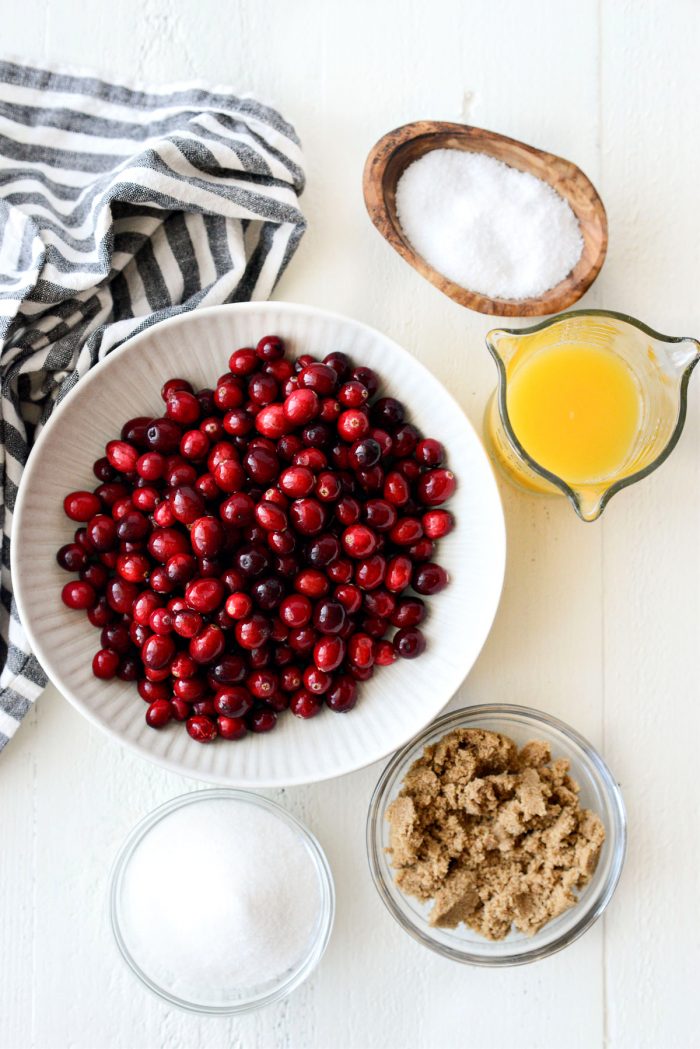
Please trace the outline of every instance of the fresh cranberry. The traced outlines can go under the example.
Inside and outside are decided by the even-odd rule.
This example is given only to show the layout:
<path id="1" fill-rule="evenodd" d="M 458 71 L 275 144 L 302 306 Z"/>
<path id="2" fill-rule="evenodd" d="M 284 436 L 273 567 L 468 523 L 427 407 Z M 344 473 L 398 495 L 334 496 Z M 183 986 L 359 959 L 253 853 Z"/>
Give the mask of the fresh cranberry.
<path id="1" fill-rule="evenodd" d="M 412 582 L 413 589 L 418 593 L 424 595 L 433 595 L 443 589 L 448 585 L 449 579 L 447 572 L 439 564 L 428 562 L 417 567 L 413 575 Z"/>
<path id="2" fill-rule="evenodd" d="M 371 590 L 382 585 L 386 579 L 387 569 L 387 563 L 384 557 L 378 554 L 375 554 L 370 557 L 361 560 L 357 563 L 354 576 L 355 583 L 363 590 Z"/>
<path id="3" fill-rule="evenodd" d="M 178 450 L 182 434 L 181 428 L 175 421 L 165 418 L 160 418 L 152 421 L 145 431 L 145 444 L 148 449 L 167 455 L 173 454 Z"/>
<path id="4" fill-rule="evenodd" d="M 243 592 L 235 592 L 226 599 L 225 606 L 227 614 L 234 620 L 242 619 L 250 615 L 253 605 L 252 600 L 249 595 Z"/>
<path id="5" fill-rule="evenodd" d="M 117 577 L 108 581 L 105 592 L 107 600 L 111 608 L 115 611 L 122 614 L 130 614 L 133 603 L 139 595 L 139 588 L 134 584 Z"/>
<path id="6" fill-rule="evenodd" d="M 421 477 L 418 483 L 417 493 L 420 502 L 431 507 L 439 505 L 447 501 L 454 493 L 456 489 L 456 477 L 450 470 L 439 468 L 428 472 Z"/>
<path id="7" fill-rule="evenodd" d="M 314 646 L 313 655 L 314 662 L 318 669 L 330 673 L 338 668 L 344 659 L 345 653 L 345 644 L 342 639 L 335 636 L 321 638 Z"/>
<path id="8" fill-rule="evenodd" d="M 56 556 L 56 560 L 60 567 L 67 571 L 75 573 L 80 571 L 87 563 L 87 552 L 76 542 L 67 544 L 60 548 Z"/>
<path id="9" fill-rule="evenodd" d="M 297 691 L 293 694 L 290 701 L 289 708 L 294 715 L 303 719 L 308 719 L 314 717 L 320 712 L 322 704 L 320 700 L 308 689 L 304 688 Z"/>
<path id="10" fill-rule="evenodd" d="M 339 477 L 331 471 L 322 471 L 318 476 L 315 486 L 315 495 L 323 502 L 334 502 L 340 497 L 342 490 L 342 486 Z"/>
<path id="11" fill-rule="evenodd" d="M 346 617 L 346 611 L 344 606 L 341 602 L 332 600 L 321 600 L 316 606 L 314 614 L 314 626 L 321 633 L 329 635 L 338 634 L 342 629 L 345 623 Z"/>
<path id="12" fill-rule="evenodd" d="M 389 531 L 393 527 L 397 520 L 397 513 L 395 507 L 385 499 L 374 498 L 369 500 L 365 503 L 364 510 L 365 520 L 370 527 L 376 531 L 381 532 Z"/>
<path id="13" fill-rule="evenodd" d="M 404 476 L 397 471 L 392 471 L 385 476 L 383 496 L 386 501 L 395 506 L 403 506 L 409 501 L 410 495 L 410 488 L 408 482 Z"/>
<path id="14" fill-rule="evenodd" d="M 210 743 L 217 737 L 217 727 L 213 720 L 205 716 L 198 715 L 188 718 L 186 725 L 186 729 L 191 738 L 201 743 Z"/>
<path id="15" fill-rule="evenodd" d="M 261 547 L 257 547 L 251 544 L 248 544 L 239 548 L 235 555 L 235 565 L 246 579 L 254 578 L 264 573 L 268 568 L 270 564 L 270 557 L 267 551 Z"/>
<path id="16" fill-rule="evenodd" d="M 184 459 L 197 463 L 200 462 L 206 458 L 210 448 L 210 443 L 209 439 L 205 433 L 198 429 L 193 429 L 185 432 L 182 437 L 179 448 L 180 453 Z"/>
<path id="17" fill-rule="evenodd" d="M 147 546 L 149 554 L 160 564 L 166 564 L 175 554 L 190 554 L 190 546 L 186 534 L 174 528 L 155 529 L 149 538 Z"/>
<path id="18" fill-rule="evenodd" d="M 236 640 L 241 647 L 248 650 L 257 648 L 267 641 L 271 633 L 270 623 L 266 618 L 258 614 L 254 614 L 237 622 L 235 629 Z"/>
<path id="19" fill-rule="evenodd" d="M 335 510 L 335 516 L 341 524 L 348 526 L 355 523 L 359 520 L 362 510 L 361 505 L 358 500 L 350 496 L 343 496 L 336 505 Z"/>
<path id="20" fill-rule="evenodd" d="M 99 497 L 92 492 L 84 491 L 76 491 L 66 496 L 64 500 L 64 510 L 66 514 L 71 520 L 81 522 L 87 522 L 101 511 L 101 501 Z"/>
<path id="21" fill-rule="evenodd" d="M 189 653 L 196 663 L 205 664 L 212 662 L 222 654 L 225 644 L 224 634 L 218 625 L 209 624 L 189 642 Z"/>
<path id="22" fill-rule="evenodd" d="M 219 689 L 214 696 L 214 707 L 217 714 L 229 717 L 242 718 L 253 708 L 253 700 L 248 689 L 239 685 L 229 685 Z"/>
<path id="23" fill-rule="evenodd" d="M 355 706 L 357 699 L 357 686 L 355 680 L 351 677 L 347 675 L 342 675 L 337 679 L 335 684 L 326 696 L 326 704 L 331 710 L 341 713 L 351 710 Z"/>
<path id="24" fill-rule="evenodd" d="M 219 716 L 217 719 L 218 732 L 221 738 L 228 740 L 241 740 L 247 733 L 247 727 L 244 719 L 240 717 Z"/>
<path id="25" fill-rule="evenodd" d="M 414 627 L 408 627 L 398 630 L 393 640 L 394 648 L 398 655 L 403 658 L 410 659 L 416 658 L 422 654 L 426 647 L 425 637 L 420 630 Z"/>
<path id="26" fill-rule="evenodd" d="M 324 357 L 322 363 L 332 368 L 336 373 L 341 382 L 351 373 L 352 367 L 349 356 L 341 351 L 333 351 Z"/>
<path id="27" fill-rule="evenodd" d="M 369 395 L 369 391 L 367 387 L 356 380 L 352 380 L 343 384 L 338 393 L 338 400 L 346 407 L 355 409 L 361 407 L 368 401 Z"/>
<path id="28" fill-rule="evenodd" d="M 279 460 L 273 451 L 263 446 L 249 447 L 243 459 L 243 465 L 250 478 L 257 483 L 266 485 L 275 480 L 279 472 Z"/>
<path id="29" fill-rule="evenodd" d="M 305 595 L 314 599 L 322 597 L 329 591 L 329 585 L 327 577 L 324 573 L 317 569 L 307 568 L 298 573 L 294 580 L 294 586 L 297 592 Z"/>
<path id="30" fill-rule="evenodd" d="M 87 526 L 87 535 L 95 550 L 102 552 L 113 550 L 117 545 L 118 540 L 117 525 L 113 518 L 103 514 L 98 514 L 91 518 Z"/>
<path id="31" fill-rule="evenodd" d="M 338 384 L 338 376 L 335 370 L 328 365 L 317 363 L 312 363 L 303 368 L 299 374 L 299 381 L 300 387 L 310 389 L 321 396 L 328 396 L 334 392 Z"/>
<path id="32" fill-rule="evenodd" d="M 424 602 L 418 598 L 405 598 L 399 602 L 390 617 L 391 624 L 398 628 L 417 626 L 424 620 L 426 611 Z"/>
<path id="33" fill-rule="evenodd" d="M 444 462 L 445 456 L 445 450 L 442 444 L 437 440 L 430 438 L 426 438 L 418 441 L 415 451 L 415 457 L 418 462 L 429 467 L 435 467 L 439 466 Z"/>
<path id="34" fill-rule="evenodd" d="M 248 525 L 254 520 L 255 508 L 255 504 L 250 495 L 242 492 L 238 492 L 231 495 L 220 505 L 219 513 L 223 521 L 230 525 L 242 527 Z"/>
<path id="35" fill-rule="evenodd" d="M 293 465 L 306 467 L 316 473 L 324 469 L 328 466 L 328 459 L 325 453 L 318 447 L 303 447 L 299 452 L 295 453 L 292 461 Z"/>
<path id="36" fill-rule="evenodd" d="M 161 699 L 157 699 L 148 708 L 145 715 L 147 724 L 153 728 L 159 729 L 165 726 L 172 718 L 172 708 L 171 703 L 167 700 Z"/>
<path id="37" fill-rule="evenodd" d="M 110 482 L 114 480 L 117 475 L 117 471 L 111 465 L 108 458 L 105 456 L 95 461 L 93 465 L 93 472 L 96 478 L 101 482 Z"/>
<path id="38" fill-rule="evenodd" d="M 107 680 L 115 677 L 119 666 L 119 656 L 117 652 L 108 648 L 102 648 L 94 655 L 92 663 L 92 671 L 94 676 L 98 678 Z"/>
<path id="39" fill-rule="evenodd" d="M 341 537 L 341 541 L 344 549 L 348 555 L 354 558 L 366 558 L 372 555 L 377 549 L 377 535 L 365 525 L 355 524 L 344 530 Z"/>
<path id="40" fill-rule="evenodd" d="M 431 560 L 434 553 L 434 544 L 431 540 L 424 536 L 416 542 L 409 546 L 407 550 L 408 556 L 415 562 L 422 562 Z"/>
<path id="41" fill-rule="evenodd" d="M 398 519 L 389 532 L 389 538 L 392 543 L 401 546 L 410 546 L 419 540 L 423 534 L 423 527 L 421 522 L 418 518 L 412 517 L 403 517 Z"/>
<path id="42" fill-rule="evenodd" d="M 354 572 L 354 566 L 352 562 L 344 558 L 337 558 L 327 565 L 326 571 L 329 578 L 336 583 L 347 583 L 352 580 Z"/>
<path id="43" fill-rule="evenodd" d="M 289 513 L 291 526 L 304 535 L 315 535 L 323 529 L 326 518 L 326 513 L 321 503 L 311 498 L 295 499 L 291 504 Z"/>
<path id="44" fill-rule="evenodd" d="M 225 596 L 224 586 L 220 579 L 214 578 L 201 578 L 192 581 L 185 587 L 185 600 L 192 609 L 203 614 L 211 613 L 222 604 Z"/>
<path id="45" fill-rule="evenodd" d="M 397 660 L 397 655 L 392 642 L 385 640 L 380 640 L 376 642 L 375 653 L 375 666 L 388 666 L 393 664 Z"/>
<path id="46" fill-rule="evenodd" d="M 129 473 L 135 470 L 139 456 L 137 449 L 132 445 L 125 441 L 114 440 L 107 443 L 105 450 L 107 458 L 115 470 L 121 473 Z"/>
<path id="47" fill-rule="evenodd" d="M 413 571 L 413 565 L 411 561 L 407 556 L 399 555 L 390 559 L 387 564 L 385 579 L 385 583 L 386 589 L 393 593 L 400 593 L 410 585 Z"/>
<path id="48" fill-rule="evenodd" d="M 87 609 L 87 615 L 88 619 L 93 626 L 100 629 L 115 619 L 116 614 L 111 608 L 107 602 L 105 595 L 99 597 L 93 607 Z"/>

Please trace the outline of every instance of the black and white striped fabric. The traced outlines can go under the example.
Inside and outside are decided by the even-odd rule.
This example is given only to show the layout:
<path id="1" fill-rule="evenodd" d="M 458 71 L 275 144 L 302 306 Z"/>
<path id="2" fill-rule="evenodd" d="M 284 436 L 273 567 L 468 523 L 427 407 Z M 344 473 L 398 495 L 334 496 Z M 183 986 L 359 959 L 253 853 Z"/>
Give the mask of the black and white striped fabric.
<path id="1" fill-rule="evenodd" d="M 304 184 L 302 157 L 294 129 L 274 110 L 224 89 L 181 84 L 147 89 L 108 84 L 96 78 L 0 62 L 0 363 L 2 374 L 0 451 L 3 508 L 0 625 L 0 748 L 4 747 L 47 679 L 28 647 L 11 595 L 10 536 L 17 489 L 32 441 L 54 405 L 88 369 L 127 338 L 166 317 L 204 305 L 267 297 L 297 246 L 305 226 L 298 199 Z"/>

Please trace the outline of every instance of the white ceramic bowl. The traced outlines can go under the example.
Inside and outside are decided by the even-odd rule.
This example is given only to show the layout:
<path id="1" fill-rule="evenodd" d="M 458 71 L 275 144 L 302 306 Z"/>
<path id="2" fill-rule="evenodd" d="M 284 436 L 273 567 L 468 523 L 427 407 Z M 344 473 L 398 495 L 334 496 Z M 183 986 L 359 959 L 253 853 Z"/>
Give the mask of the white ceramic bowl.
<path id="1" fill-rule="evenodd" d="M 505 533 L 501 504 L 489 462 L 476 434 L 458 405 L 426 368 L 384 335 L 353 320 L 305 306 L 282 303 L 247 303 L 199 310 L 163 322 L 130 340 L 87 374 L 56 410 L 40 436 L 25 470 L 15 510 L 12 543 L 12 573 L 20 614 L 37 657 L 58 689 L 94 724 L 141 755 L 176 772 L 223 785 L 264 787 L 312 782 L 343 774 L 377 761 L 406 742 L 439 713 L 472 667 L 491 627 L 501 591 L 505 559 Z M 63 515 L 62 502 L 68 491 L 94 487 L 92 464 L 128 417 L 161 413 L 159 390 L 167 377 L 186 376 L 197 386 L 210 386 L 225 369 L 232 349 L 254 343 L 268 332 L 283 336 L 292 355 L 345 350 L 355 361 L 375 368 L 383 379 L 383 391 L 406 402 L 412 421 L 425 433 L 443 441 L 460 485 L 450 505 L 459 524 L 440 545 L 439 559 L 451 574 L 451 586 L 430 602 L 431 610 L 425 626 L 429 650 L 417 661 L 399 661 L 365 683 L 356 709 L 342 716 L 326 711 L 308 722 L 284 715 L 272 734 L 203 746 L 190 739 L 182 725 L 174 724 L 159 732 L 144 723 L 145 706 L 132 683 L 97 681 L 90 672 L 99 637 L 84 615 L 63 607 L 59 592 L 68 577 L 55 563 L 56 549 L 71 538 L 75 526 Z"/>

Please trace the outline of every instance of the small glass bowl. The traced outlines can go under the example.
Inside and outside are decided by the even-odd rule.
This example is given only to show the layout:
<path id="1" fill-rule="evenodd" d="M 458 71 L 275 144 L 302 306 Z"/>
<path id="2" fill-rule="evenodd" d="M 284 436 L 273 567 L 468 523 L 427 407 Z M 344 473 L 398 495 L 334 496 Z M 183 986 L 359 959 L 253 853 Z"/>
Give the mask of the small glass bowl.
<path id="1" fill-rule="evenodd" d="M 246 791 L 220 788 L 194 791 L 177 797 L 155 809 L 135 826 L 121 847 L 112 869 L 109 900 L 111 923 L 118 948 L 128 965 L 145 986 L 161 998 L 182 1009 L 199 1013 L 226 1015 L 243 1013 L 264 1007 L 287 996 L 307 978 L 320 960 L 329 941 L 335 910 L 335 895 L 332 874 L 326 857 L 317 840 L 301 822 L 279 805 L 268 799 Z M 320 904 L 318 918 L 305 952 L 296 965 L 277 981 L 242 991 L 233 987 L 230 1001 L 203 1001 L 185 1000 L 158 983 L 143 970 L 134 956 L 129 944 L 129 930 L 122 898 L 125 878 L 130 863 L 139 846 L 156 825 L 180 808 L 193 804 L 205 805 L 209 802 L 222 800 L 262 808 L 283 823 L 298 836 L 308 855 L 317 876 Z"/>
<path id="2" fill-rule="evenodd" d="M 421 943 L 440 954 L 459 962 L 483 966 L 505 966 L 523 964 L 544 958 L 572 943 L 592 925 L 607 907 L 620 877 L 626 850 L 626 815 L 619 787 L 601 756 L 583 737 L 553 716 L 522 706 L 498 704 L 467 707 L 447 714 L 435 721 L 397 753 L 384 770 L 371 798 L 367 826 L 367 846 L 370 869 L 376 887 L 387 908 L 404 930 Z M 385 816 L 387 808 L 397 795 L 410 765 L 422 755 L 425 746 L 437 742 L 452 729 L 477 727 L 501 733 L 513 739 L 520 747 L 533 738 L 550 743 L 553 759 L 566 758 L 570 763 L 570 774 L 579 785 L 582 806 L 594 810 L 605 826 L 606 839 L 595 871 L 590 881 L 580 892 L 578 902 L 532 936 L 512 931 L 505 940 L 491 942 L 463 924 L 454 929 L 443 929 L 430 926 L 428 916 L 431 906 L 403 893 L 396 885 L 386 849 L 389 844 L 388 826 Z"/>

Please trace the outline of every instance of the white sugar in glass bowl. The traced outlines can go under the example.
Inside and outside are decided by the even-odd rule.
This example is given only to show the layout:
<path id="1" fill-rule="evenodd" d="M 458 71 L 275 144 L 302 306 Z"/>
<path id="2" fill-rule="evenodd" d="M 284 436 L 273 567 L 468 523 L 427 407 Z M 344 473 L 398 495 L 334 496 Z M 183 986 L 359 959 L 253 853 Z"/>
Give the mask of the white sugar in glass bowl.
<path id="1" fill-rule="evenodd" d="M 222 785 L 249 787 L 288 785 L 323 780 L 373 763 L 403 744 L 441 711 L 471 668 L 489 632 L 500 597 L 505 561 L 505 531 L 501 505 L 490 463 L 468 419 L 439 381 L 407 352 L 377 331 L 350 319 L 305 306 L 282 303 L 246 303 L 198 310 L 164 321 L 128 341 L 87 374 L 56 409 L 35 445 L 24 473 L 14 513 L 12 544 L 12 574 L 20 615 L 36 655 L 57 688 L 92 723 L 144 757 L 174 771 Z M 318 717 L 303 722 L 287 712 L 272 733 L 203 745 L 191 739 L 180 723 L 156 731 L 145 725 L 145 706 L 132 683 L 96 680 L 91 671 L 92 656 L 99 647 L 99 634 L 83 614 L 62 606 L 60 591 L 69 576 L 56 564 L 56 550 L 71 539 L 76 526 L 63 515 L 63 497 L 71 491 L 95 487 L 92 465 L 127 419 L 161 412 L 160 388 L 169 377 L 186 377 L 197 387 L 210 387 L 227 368 L 232 350 L 254 344 L 265 334 L 281 335 L 291 356 L 344 351 L 356 362 L 377 370 L 385 393 L 405 402 L 408 417 L 426 435 L 442 440 L 459 485 L 449 504 L 457 526 L 439 545 L 438 559 L 451 575 L 450 585 L 432 599 L 424 629 L 428 650 L 417 660 L 399 660 L 362 685 L 356 709 L 342 716 L 324 709 Z"/>
<path id="2" fill-rule="evenodd" d="M 134 828 L 122 846 L 113 867 L 109 901 L 112 926 L 118 948 L 128 965 L 145 986 L 169 1003 L 196 1012 L 214 1014 L 243 1013 L 276 1002 L 296 989 L 318 964 L 329 941 L 334 917 L 334 885 L 328 862 L 317 840 L 298 820 L 276 803 L 249 792 L 213 789 L 187 793 L 155 809 Z"/>

